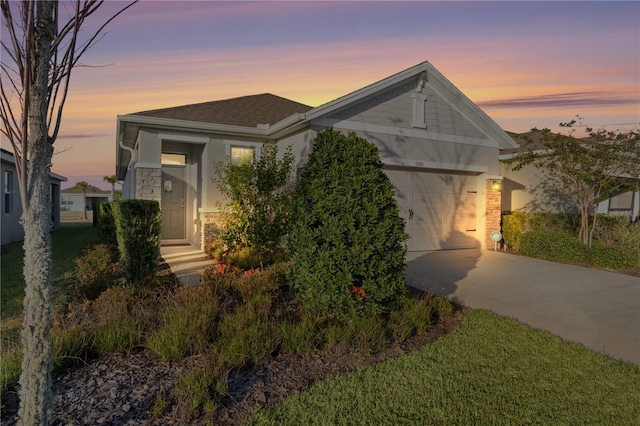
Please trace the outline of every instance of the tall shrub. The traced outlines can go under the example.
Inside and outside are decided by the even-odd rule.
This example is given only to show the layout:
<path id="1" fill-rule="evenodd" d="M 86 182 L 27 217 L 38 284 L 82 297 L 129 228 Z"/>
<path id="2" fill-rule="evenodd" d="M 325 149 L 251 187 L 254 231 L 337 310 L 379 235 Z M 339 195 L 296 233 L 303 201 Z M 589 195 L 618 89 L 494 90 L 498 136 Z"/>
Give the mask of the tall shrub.
<path id="1" fill-rule="evenodd" d="M 105 202 L 97 203 L 98 240 L 103 244 L 112 245 L 117 245 L 116 227 L 112 209 L 112 203 Z"/>
<path id="2" fill-rule="evenodd" d="M 301 175 L 295 199 L 294 216 L 290 229 L 287 247 L 291 260 L 288 278 L 293 289 L 310 312 L 335 317 L 353 314 L 369 314 L 387 310 L 406 290 L 404 271 L 406 248 L 404 242 L 407 238 L 395 199 L 393 185 L 383 171 L 376 146 L 352 133 L 347 135 L 330 128 L 317 133 L 315 146 Z"/>
<path id="3" fill-rule="evenodd" d="M 128 200 L 112 204 L 112 209 L 116 226 L 116 231 L 120 256 L 127 278 L 133 282 L 140 283 L 146 278 L 152 278 L 156 276 L 160 244 L 161 220 L 160 206 L 157 201 L 145 200 Z"/>
<path id="4" fill-rule="evenodd" d="M 294 159 L 290 146 L 278 159 L 278 147 L 274 145 L 263 145 L 260 158 L 254 161 L 248 161 L 238 164 L 227 161 L 216 164 L 216 182 L 221 192 L 227 197 L 228 201 L 223 208 L 223 228 L 220 235 L 222 242 L 230 251 L 245 249 L 258 253 L 258 257 L 267 262 L 281 245 L 282 238 L 286 232 L 291 210 L 292 182 L 292 167 Z"/>

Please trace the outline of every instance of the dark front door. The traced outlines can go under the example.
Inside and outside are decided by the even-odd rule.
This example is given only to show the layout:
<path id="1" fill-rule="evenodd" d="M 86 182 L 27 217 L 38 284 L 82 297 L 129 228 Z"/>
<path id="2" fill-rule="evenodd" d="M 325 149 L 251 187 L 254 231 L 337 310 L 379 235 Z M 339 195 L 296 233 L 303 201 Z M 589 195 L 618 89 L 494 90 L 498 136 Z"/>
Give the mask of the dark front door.
<path id="1" fill-rule="evenodd" d="M 185 239 L 185 216 L 185 192 L 186 188 L 185 181 L 185 167 L 178 167 L 162 166 L 162 199 L 161 203 L 162 217 L 162 239 Z"/>

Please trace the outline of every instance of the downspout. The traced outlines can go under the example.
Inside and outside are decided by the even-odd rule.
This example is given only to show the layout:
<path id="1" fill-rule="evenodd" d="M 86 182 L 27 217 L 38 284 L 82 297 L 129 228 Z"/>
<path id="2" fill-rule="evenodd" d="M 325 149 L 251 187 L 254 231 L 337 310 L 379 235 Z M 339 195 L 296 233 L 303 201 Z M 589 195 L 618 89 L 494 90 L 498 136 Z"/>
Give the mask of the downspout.
<path id="1" fill-rule="evenodd" d="M 128 165 L 127 167 L 128 169 L 130 165 L 136 161 L 136 154 L 134 149 L 129 147 L 125 146 L 122 139 L 119 139 L 118 142 L 120 148 L 129 151 L 131 155 L 131 157 Z M 123 183 L 122 192 L 122 198 L 125 200 L 127 196 L 131 196 L 132 195 L 127 193 L 129 192 Z M 133 197 L 135 198 L 135 193 Z M 135 176 L 133 179 L 135 180 Z"/>
<path id="2" fill-rule="evenodd" d="M 130 162 L 133 161 L 135 162 L 136 161 L 135 150 L 132 148 L 125 146 L 121 138 L 119 141 L 119 147 L 130 152 L 131 156 L 131 158 Z"/>

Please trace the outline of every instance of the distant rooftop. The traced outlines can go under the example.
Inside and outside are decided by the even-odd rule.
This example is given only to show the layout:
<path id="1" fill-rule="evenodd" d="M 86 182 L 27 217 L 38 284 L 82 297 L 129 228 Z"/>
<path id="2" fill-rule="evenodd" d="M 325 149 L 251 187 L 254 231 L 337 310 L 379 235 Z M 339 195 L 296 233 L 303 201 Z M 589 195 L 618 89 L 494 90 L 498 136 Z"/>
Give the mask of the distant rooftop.
<path id="1" fill-rule="evenodd" d="M 96 194 L 102 194 L 106 195 L 111 194 L 111 191 L 103 190 L 91 185 L 89 185 L 86 191 L 87 195 Z M 71 188 L 62 189 L 60 193 L 69 194 L 80 194 L 83 192 L 79 190 L 75 190 L 72 186 Z"/>

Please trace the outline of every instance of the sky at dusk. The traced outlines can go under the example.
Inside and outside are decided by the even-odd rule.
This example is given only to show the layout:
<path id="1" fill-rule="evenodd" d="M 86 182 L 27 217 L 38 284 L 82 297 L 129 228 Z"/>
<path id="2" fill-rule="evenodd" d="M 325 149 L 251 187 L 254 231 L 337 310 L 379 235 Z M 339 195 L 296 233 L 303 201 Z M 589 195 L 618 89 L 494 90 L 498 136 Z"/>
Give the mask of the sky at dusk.
<path id="1" fill-rule="evenodd" d="M 150 1 L 139 2 L 109 25 L 103 39 L 87 53 L 82 62 L 90 66 L 75 69 L 56 149 L 53 171 L 69 178 L 63 189 L 83 179 L 105 190 L 111 187 L 101 177 L 115 174 L 116 116 L 147 110 L 269 92 L 315 107 L 427 60 L 506 131 L 523 132 L 535 127 L 557 130 L 557 124 L 581 115 L 585 125 L 613 130 L 637 128 L 640 121 L 640 2 L 427 2 L 328 2 L 282 2 Z M 123 5 L 111 0 L 84 29 L 88 35 L 103 18 Z M 9 149 L 9 142 L 3 139 L 2 148 Z"/>

